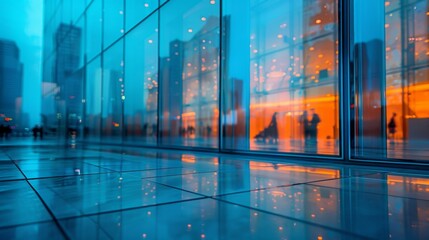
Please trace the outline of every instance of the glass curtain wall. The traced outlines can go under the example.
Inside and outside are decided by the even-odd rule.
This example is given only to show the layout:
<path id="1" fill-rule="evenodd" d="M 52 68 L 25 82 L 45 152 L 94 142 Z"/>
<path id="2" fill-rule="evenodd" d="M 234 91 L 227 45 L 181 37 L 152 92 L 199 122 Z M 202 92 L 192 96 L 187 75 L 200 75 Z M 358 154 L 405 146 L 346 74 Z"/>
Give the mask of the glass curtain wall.
<path id="1" fill-rule="evenodd" d="M 169 0 L 85 0 L 47 0 L 44 19 L 43 82 L 43 124 L 46 135 L 68 140 L 72 136 L 93 142 L 171 147 L 193 147 L 224 151 L 247 151 L 301 155 L 342 157 L 346 159 L 399 160 L 403 161 L 428 160 L 426 146 L 429 139 L 429 108 L 427 102 L 429 94 L 429 29 L 429 3 L 425 0 L 274 0 L 270 1 L 260 0 Z M 339 22 L 338 17 L 342 5 L 350 6 L 350 12 Z M 339 53 L 339 36 L 345 36 L 343 44 L 350 47 Z M 341 143 L 350 151 L 350 155 L 342 156 Z M 350 69 L 350 74 L 341 76 L 343 66 Z M 348 56 L 341 65 L 338 56 Z M 342 133 L 351 133 L 347 139 L 341 139 Z M 344 84 L 347 88 L 344 92 L 339 90 Z M 338 29 L 350 30 L 347 34 Z M 340 130 L 340 122 L 346 127 Z"/>
<path id="2" fill-rule="evenodd" d="M 223 132 L 224 148 L 229 149 L 256 150 L 282 152 L 338 155 L 339 124 L 338 95 L 338 37 L 337 4 L 336 0 L 311 1 L 307 0 L 297 1 L 272 1 L 250 0 L 239 3 L 225 0 L 224 4 L 223 33 L 224 38 L 223 51 Z"/>
<path id="3" fill-rule="evenodd" d="M 427 102 L 429 94 L 429 23 L 429 3 L 424 0 L 410 0 L 372 1 L 367 0 L 363 1 L 354 1 L 354 45 L 352 51 L 354 55 L 353 68 L 355 74 L 352 83 L 352 151 L 352 156 L 356 158 L 395 159 L 411 159 L 422 160 L 427 159 L 428 152 L 426 148 L 429 138 L 429 106 Z"/>

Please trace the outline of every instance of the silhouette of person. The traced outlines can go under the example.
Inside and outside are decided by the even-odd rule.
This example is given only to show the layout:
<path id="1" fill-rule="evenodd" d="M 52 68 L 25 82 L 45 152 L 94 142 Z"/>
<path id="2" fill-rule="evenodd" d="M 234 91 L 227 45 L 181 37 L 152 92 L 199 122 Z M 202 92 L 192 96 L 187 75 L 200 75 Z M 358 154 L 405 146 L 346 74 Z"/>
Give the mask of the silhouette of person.
<path id="1" fill-rule="evenodd" d="M 388 128 L 389 138 L 392 140 L 394 140 L 397 126 L 396 122 L 396 118 L 395 120 L 397 114 L 395 113 L 393 113 L 392 117 L 391 117 L 389 122 L 388 124 Z"/>
<path id="2" fill-rule="evenodd" d="M 11 134 L 12 130 L 11 126 L 7 125 L 5 128 L 5 137 L 8 138 L 9 138 L 9 134 Z"/>
<path id="3" fill-rule="evenodd" d="M 156 136 L 157 134 L 157 126 L 154 122 L 154 124 L 152 124 L 152 130 L 151 128 L 152 132 L 151 131 L 152 135 L 152 136 Z"/>
<path id="4" fill-rule="evenodd" d="M 310 136 L 310 127 L 308 117 L 308 112 L 305 110 L 301 116 L 300 119 L 300 123 L 302 124 L 302 128 L 304 139 L 305 141 L 309 140 Z"/>
<path id="5" fill-rule="evenodd" d="M 32 128 L 33 138 L 36 139 L 37 139 L 37 137 L 39 129 L 37 124 L 36 126 Z"/>
<path id="6" fill-rule="evenodd" d="M 310 137 L 313 141 L 317 141 L 318 130 L 317 127 L 321 120 L 318 114 L 316 113 L 314 108 L 312 108 L 311 111 L 312 117 L 310 121 Z"/>
<path id="7" fill-rule="evenodd" d="M 271 136 L 273 140 L 274 143 L 277 143 L 278 141 L 278 129 L 276 115 L 277 117 L 277 112 L 275 112 L 272 117 L 271 121 L 268 127 L 269 131 L 269 136 Z"/>
<path id="8" fill-rule="evenodd" d="M 142 134 L 145 138 L 147 136 L 148 124 L 146 123 L 143 125 Z"/>
<path id="9" fill-rule="evenodd" d="M 39 127 L 40 139 L 42 140 L 43 139 L 44 131 L 42 126 Z"/>
<path id="10" fill-rule="evenodd" d="M 208 126 L 207 124 L 206 129 L 208 138 L 209 137 L 211 136 L 212 129 L 209 124 Z"/>
<path id="11" fill-rule="evenodd" d="M 3 137 L 5 133 L 5 129 L 6 130 L 4 126 L 5 125 L 0 125 L 0 138 L 4 138 Z"/>

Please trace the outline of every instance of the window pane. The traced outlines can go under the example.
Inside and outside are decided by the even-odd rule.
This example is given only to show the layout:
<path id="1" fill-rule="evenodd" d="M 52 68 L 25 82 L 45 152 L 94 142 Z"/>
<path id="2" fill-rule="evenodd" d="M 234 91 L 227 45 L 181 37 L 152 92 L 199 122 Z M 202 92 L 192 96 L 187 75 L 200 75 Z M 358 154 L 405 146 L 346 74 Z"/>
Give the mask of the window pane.
<path id="1" fill-rule="evenodd" d="M 132 30 L 126 37 L 125 70 L 126 94 L 124 114 L 124 118 L 126 128 L 125 132 L 126 136 L 125 142 L 136 144 L 144 144 L 155 145 L 157 134 L 158 78 L 158 15 L 155 14 Z"/>
<path id="2" fill-rule="evenodd" d="M 362 19 L 365 15 L 366 20 L 355 21 L 354 53 L 355 57 L 355 82 L 353 90 L 356 94 L 353 111 L 354 123 L 352 134 L 352 155 L 357 158 L 368 158 L 425 159 L 425 147 L 429 137 L 429 109 L 427 101 L 429 94 L 429 78 L 428 27 L 427 14 L 429 7 L 428 1 L 422 0 L 368 1 L 355 2 L 354 7 L 355 19 Z"/>
<path id="3" fill-rule="evenodd" d="M 103 38 L 104 48 L 106 48 L 110 45 L 121 36 L 124 34 L 124 25 L 123 27 L 124 19 L 124 0 L 104 0 L 103 11 L 104 15 L 103 24 L 103 34 L 104 32 Z"/>
<path id="4" fill-rule="evenodd" d="M 283 1 L 271 1 L 249 0 L 239 4 L 231 0 L 225 0 L 224 5 L 224 32 L 223 99 L 224 148 L 228 149 L 257 150 L 338 155 L 339 122 L 338 117 L 338 75 L 337 4 L 336 0 L 316 1 L 297 0 Z"/>
<path id="5" fill-rule="evenodd" d="M 83 136 L 87 139 L 95 142 L 100 140 L 101 128 L 101 120 L 102 82 L 102 71 L 100 57 L 98 57 L 87 65 L 86 71 L 86 75 L 85 94 L 86 94 L 85 101 L 86 111 L 85 120 L 85 124 L 83 132 Z"/>
<path id="6" fill-rule="evenodd" d="M 219 4 L 214 1 L 188 0 L 190 1 L 171 1 L 161 9 L 161 37 L 160 41 L 161 53 L 161 101 L 160 105 L 162 113 L 161 119 L 162 143 L 166 145 L 174 145 L 208 147 L 216 147 L 218 130 L 218 78 L 219 34 Z"/>
<path id="7" fill-rule="evenodd" d="M 87 49 L 86 52 L 88 61 L 90 60 L 98 54 L 99 54 L 101 50 L 102 32 L 101 34 L 102 28 L 102 20 L 101 9 L 102 11 L 101 4 L 101 0 L 94 0 L 90 6 L 87 11 L 87 31 L 86 40 L 86 45 Z"/>
<path id="8" fill-rule="evenodd" d="M 102 141 L 107 142 L 119 143 L 121 141 L 123 125 L 122 118 L 122 110 L 124 91 L 124 83 L 123 76 L 124 72 L 123 49 L 123 42 L 122 40 L 118 42 L 104 53 L 103 68 L 102 97 Z"/>
<path id="9" fill-rule="evenodd" d="M 158 0 L 126 0 L 126 29 L 127 31 L 134 26 L 152 12 L 158 7 Z"/>

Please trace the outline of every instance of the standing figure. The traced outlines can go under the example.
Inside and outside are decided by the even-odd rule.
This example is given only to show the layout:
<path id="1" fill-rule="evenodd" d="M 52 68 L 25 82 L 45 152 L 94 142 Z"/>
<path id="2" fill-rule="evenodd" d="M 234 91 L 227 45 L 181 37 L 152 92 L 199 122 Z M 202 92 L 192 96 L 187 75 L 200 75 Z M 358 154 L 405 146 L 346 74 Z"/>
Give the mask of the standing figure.
<path id="1" fill-rule="evenodd" d="M 317 127 L 321 120 L 318 114 L 316 113 L 314 108 L 312 108 L 311 111 L 312 117 L 310 121 L 310 137 L 313 141 L 317 141 L 318 130 Z"/>
<path id="2" fill-rule="evenodd" d="M 308 112 L 305 110 L 301 116 L 300 118 L 300 122 L 302 125 L 302 129 L 305 143 L 306 142 L 309 140 L 310 136 L 310 128 L 308 116 Z"/>
<path id="3" fill-rule="evenodd" d="M 3 138 L 4 134 L 5 134 L 5 130 L 6 130 L 4 126 L 5 125 L 0 125 L 0 139 Z"/>
<path id="4" fill-rule="evenodd" d="M 146 133 L 148 133 L 147 129 L 148 131 L 148 123 L 145 123 L 143 126 L 142 130 L 142 134 L 145 138 L 148 134 Z"/>
<path id="5" fill-rule="evenodd" d="M 37 137 L 39 129 L 37 124 L 36 126 L 32 128 L 33 138 L 36 139 L 37 139 Z"/>
<path id="6" fill-rule="evenodd" d="M 212 129 L 210 125 L 208 125 L 206 126 L 207 136 L 210 137 L 211 137 L 211 135 Z"/>
<path id="7" fill-rule="evenodd" d="M 388 124 L 388 128 L 389 138 L 393 141 L 395 139 L 396 127 L 397 129 L 396 119 L 395 119 L 397 114 L 395 113 L 393 113 L 392 117 L 391 117 L 389 122 Z"/>
<path id="8" fill-rule="evenodd" d="M 278 129 L 276 117 L 277 116 L 277 112 L 275 112 L 272 117 L 271 121 L 268 127 L 268 134 L 272 139 L 274 143 L 278 143 Z"/>
<path id="9" fill-rule="evenodd" d="M 12 129 L 10 125 L 6 125 L 5 130 L 5 137 L 8 138 L 10 137 L 8 136 L 12 133 Z"/>
<path id="10" fill-rule="evenodd" d="M 157 135 L 157 124 L 153 123 L 152 125 L 152 129 L 151 130 L 152 136 L 156 137 Z"/>

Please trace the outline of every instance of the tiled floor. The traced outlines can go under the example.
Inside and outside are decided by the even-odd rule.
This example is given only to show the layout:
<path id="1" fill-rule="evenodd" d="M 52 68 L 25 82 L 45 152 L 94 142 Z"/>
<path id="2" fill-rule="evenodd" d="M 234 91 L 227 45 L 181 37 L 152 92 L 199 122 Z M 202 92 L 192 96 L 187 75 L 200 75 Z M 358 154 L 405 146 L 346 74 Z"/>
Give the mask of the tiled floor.
<path id="1" fill-rule="evenodd" d="M 99 149 L 70 149 L 46 146 L 30 147 L 21 146 L 14 148 L 0 147 L 0 239 L 215 239 L 429 239 L 429 173 L 425 171 L 362 167 L 290 161 L 277 162 L 238 156 L 146 149 L 125 149 L 121 152 L 111 151 L 110 146 Z"/>

